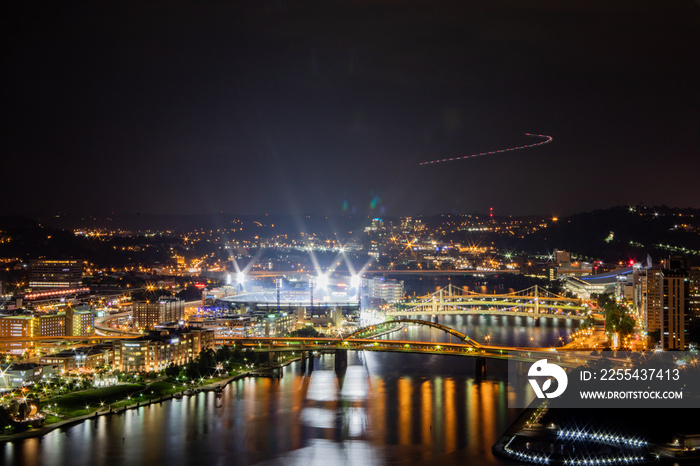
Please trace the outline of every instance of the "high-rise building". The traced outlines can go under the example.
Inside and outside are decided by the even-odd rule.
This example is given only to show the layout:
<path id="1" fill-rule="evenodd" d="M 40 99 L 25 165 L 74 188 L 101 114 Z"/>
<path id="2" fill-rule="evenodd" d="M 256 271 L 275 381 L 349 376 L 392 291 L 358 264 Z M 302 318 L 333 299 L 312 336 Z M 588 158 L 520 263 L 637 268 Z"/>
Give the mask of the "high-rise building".
<path id="1" fill-rule="evenodd" d="M 689 310 L 690 318 L 700 319 L 700 270 L 696 269 L 688 270 L 689 284 Z"/>
<path id="2" fill-rule="evenodd" d="M 80 286 L 82 282 L 82 275 L 83 265 L 81 260 L 50 260 L 41 259 L 31 261 L 29 265 L 29 287 L 33 290 L 50 289 L 73 288 Z"/>
<path id="3" fill-rule="evenodd" d="M 134 327 L 141 329 L 145 328 L 154 329 L 157 324 L 173 322 L 177 322 L 185 319 L 184 302 L 178 298 L 168 297 L 162 297 L 156 302 L 152 303 L 145 301 L 134 302 L 132 318 Z"/>
<path id="4" fill-rule="evenodd" d="M 641 276 L 640 284 L 642 288 L 641 297 L 642 295 L 642 306 L 643 312 L 646 317 L 646 331 L 650 333 L 661 330 L 661 318 L 663 307 L 663 269 L 657 268 L 651 268 L 646 270 L 646 274 Z"/>
<path id="5" fill-rule="evenodd" d="M 664 349 L 686 349 L 688 321 L 692 311 L 691 288 L 690 274 L 683 266 L 683 261 L 669 260 L 662 262 L 662 266 L 649 268 L 640 275 L 639 285 L 641 289 L 641 308 L 643 317 L 646 323 L 646 329 L 648 333 L 659 332 L 659 340 Z"/>
<path id="6" fill-rule="evenodd" d="M 672 349 L 685 350 L 687 347 L 687 334 L 689 307 L 690 303 L 689 296 L 689 280 L 687 271 L 680 269 L 664 271 L 663 294 L 663 309 L 661 319 L 661 343 L 664 349 Z"/>

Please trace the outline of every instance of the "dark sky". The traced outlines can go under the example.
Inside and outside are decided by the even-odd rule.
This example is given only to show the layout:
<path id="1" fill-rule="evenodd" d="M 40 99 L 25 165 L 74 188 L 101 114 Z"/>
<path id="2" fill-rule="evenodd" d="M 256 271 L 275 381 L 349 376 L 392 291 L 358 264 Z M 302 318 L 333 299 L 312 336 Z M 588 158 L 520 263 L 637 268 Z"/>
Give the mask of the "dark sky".
<path id="1" fill-rule="evenodd" d="M 54 2 L 42 7 L 29 2 L 11 12 L 3 1 L 2 195 L 0 213 L 32 215 L 51 213 L 191 213 L 195 212 L 361 214 L 409 215 L 448 212 L 485 212 L 492 206 L 497 214 L 567 214 L 615 205 L 643 203 L 700 208 L 700 5 L 691 0 L 591 0 L 353 1 L 237 1 L 217 2 L 83 2 Z M 536 148 L 421 167 L 418 162 L 534 143 L 524 132 L 552 135 L 554 142 Z"/>

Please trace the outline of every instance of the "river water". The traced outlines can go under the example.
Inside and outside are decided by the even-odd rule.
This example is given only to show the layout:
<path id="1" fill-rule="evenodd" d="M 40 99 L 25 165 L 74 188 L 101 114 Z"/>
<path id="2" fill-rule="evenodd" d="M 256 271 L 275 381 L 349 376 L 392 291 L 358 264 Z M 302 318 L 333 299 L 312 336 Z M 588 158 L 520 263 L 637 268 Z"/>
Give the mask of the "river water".
<path id="1" fill-rule="evenodd" d="M 128 411 L 123 414 L 102 417 L 52 432 L 41 438 L 24 440 L 1 445 L 3 464 L 44 465 L 54 464 L 79 465 L 238 464 L 288 465 L 404 465 L 430 464 L 453 465 L 497 465 L 512 464 L 492 456 L 491 447 L 516 418 L 520 411 L 507 408 L 508 395 L 505 366 L 494 365 L 490 375 L 483 380 L 473 378 L 473 361 L 466 357 L 392 353 L 350 352 L 347 370 L 336 374 L 333 355 L 316 356 L 314 370 L 301 371 L 298 362 L 285 367 L 282 379 L 248 378 L 230 383 L 219 398 L 213 393 L 204 393 Z"/>

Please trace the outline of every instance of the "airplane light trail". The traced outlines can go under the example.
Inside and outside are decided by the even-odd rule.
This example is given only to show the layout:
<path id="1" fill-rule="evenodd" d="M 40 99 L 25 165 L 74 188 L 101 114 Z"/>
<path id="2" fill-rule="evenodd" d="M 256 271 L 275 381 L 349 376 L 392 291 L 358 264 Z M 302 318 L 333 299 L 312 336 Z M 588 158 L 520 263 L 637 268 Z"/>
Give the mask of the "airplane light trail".
<path id="1" fill-rule="evenodd" d="M 540 142 L 531 144 L 514 147 L 492 151 L 450 158 L 437 159 L 431 161 L 421 162 L 420 165 L 424 165 L 460 160 L 479 156 L 488 155 L 517 150 L 534 147 L 546 144 L 552 141 L 553 137 L 546 135 L 535 134 L 529 133 L 524 133 L 525 136 L 532 136 L 546 139 Z"/>

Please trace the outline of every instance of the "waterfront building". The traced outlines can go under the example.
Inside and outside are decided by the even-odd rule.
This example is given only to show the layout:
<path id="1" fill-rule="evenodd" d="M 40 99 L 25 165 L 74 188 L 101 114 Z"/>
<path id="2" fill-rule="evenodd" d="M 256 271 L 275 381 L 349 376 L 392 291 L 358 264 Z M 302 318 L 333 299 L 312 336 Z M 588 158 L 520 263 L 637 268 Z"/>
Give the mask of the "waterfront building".
<path id="1" fill-rule="evenodd" d="M 134 303 L 132 316 L 133 324 L 135 329 L 153 329 L 159 324 L 169 322 L 178 322 L 184 320 L 185 316 L 185 312 L 184 301 L 173 297 L 161 297 L 157 302 L 139 301 Z"/>
<path id="2" fill-rule="evenodd" d="M 82 282 L 83 264 L 81 260 L 52 260 L 40 259 L 30 261 L 29 268 L 29 287 L 33 290 L 59 289 L 70 288 L 79 288 Z"/>
<path id="3" fill-rule="evenodd" d="M 214 331 L 192 328 L 184 328 L 175 330 L 153 331 L 148 334 L 138 338 L 129 340 L 118 340 L 113 343 L 113 368 L 122 371 L 161 371 L 171 364 L 182 365 L 192 361 L 202 350 L 214 347 Z"/>
<path id="4" fill-rule="evenodd" d="M 98 345 L 94 346 L 74 348 L 61 351 L 55 354 L 43 356 L 39 359 L 41 364 L 46 364 L 55 366 L 57 370 L 63 373 L 84 370 L 91 370 L 100 367 L 105 367 L 109 365 L 111 348 L 107 345 Z"/>

